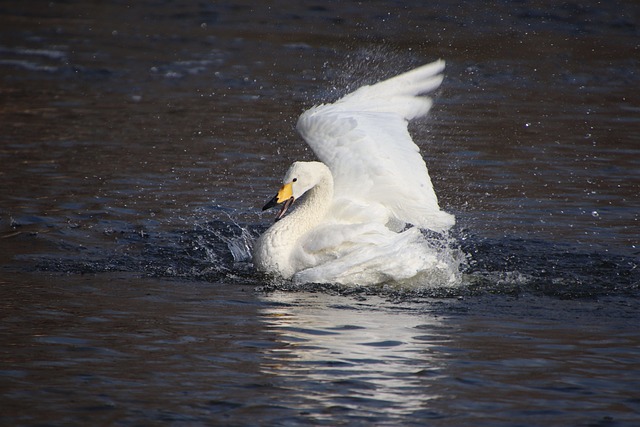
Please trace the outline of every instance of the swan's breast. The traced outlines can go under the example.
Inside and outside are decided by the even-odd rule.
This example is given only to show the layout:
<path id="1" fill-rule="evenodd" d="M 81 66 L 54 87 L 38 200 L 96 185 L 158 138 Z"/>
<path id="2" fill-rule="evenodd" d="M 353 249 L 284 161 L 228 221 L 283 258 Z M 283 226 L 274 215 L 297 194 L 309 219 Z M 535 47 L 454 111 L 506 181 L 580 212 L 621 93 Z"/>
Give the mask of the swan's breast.
<path id="1" fill-rule="evenodd" d="M 254 266 L 259 270 L 267 273 L 280 275 L 287 279 L 292 276 L 294 272 L 290 258 L 295 241 L 291 241 L 291 231 L 286 227 L 278 226 L 283 222 L 277 223 L 260 236 L 254 247 L 253 260 Z"/>

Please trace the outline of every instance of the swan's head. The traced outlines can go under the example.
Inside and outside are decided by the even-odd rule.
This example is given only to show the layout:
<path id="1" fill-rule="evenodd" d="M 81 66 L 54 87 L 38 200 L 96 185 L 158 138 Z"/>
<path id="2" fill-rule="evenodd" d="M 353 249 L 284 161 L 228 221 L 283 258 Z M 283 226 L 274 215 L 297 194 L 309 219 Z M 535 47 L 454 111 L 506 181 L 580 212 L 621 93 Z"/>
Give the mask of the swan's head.
<path id="1" fill-rule="evenodd" d="M 324 178 L 330 174 L 329 170 L 322 162 L 295 162 L 288 170 L 283 180 L 283 185 L 275 196 L 263 207 L 263 211 L 280 204 L 284 204 L 276 217 L 276 221 L 282 218 L 293 202 L 319 183 Z"/>

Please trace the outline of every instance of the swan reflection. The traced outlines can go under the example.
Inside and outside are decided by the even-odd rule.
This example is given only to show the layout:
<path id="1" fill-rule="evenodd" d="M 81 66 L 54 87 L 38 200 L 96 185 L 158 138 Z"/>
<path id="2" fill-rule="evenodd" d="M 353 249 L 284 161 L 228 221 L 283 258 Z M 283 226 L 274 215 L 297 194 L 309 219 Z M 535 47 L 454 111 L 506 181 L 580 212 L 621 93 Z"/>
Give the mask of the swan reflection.
<path id="1" fill-rule="evenodd" d="M 449 334 L 439 320 L 431 314 L 419 311 L 414 307 L 388 303 L 379 298 L 369 297 L 363 303 L 348 298 L 321 294 L 278 292 L 264 297 L 271 304 L 263 310 L 262 316 L 268 330 L 273 333 L 280 345 L 270 348 L 264 358 L 263 370 L 265 374 L 274 375 L 285 383 L 280 385 L 290 390 L 295 389 L 301 408 L 321 405 L 325 411 L 348 410 L 378 411 L 385 415 L 413 413 L 429 408 L 429 401 L 439 397 L 430 384 L 442 376 L 441 370 L 443 363 L 438 349 L 447 345 Z"/>

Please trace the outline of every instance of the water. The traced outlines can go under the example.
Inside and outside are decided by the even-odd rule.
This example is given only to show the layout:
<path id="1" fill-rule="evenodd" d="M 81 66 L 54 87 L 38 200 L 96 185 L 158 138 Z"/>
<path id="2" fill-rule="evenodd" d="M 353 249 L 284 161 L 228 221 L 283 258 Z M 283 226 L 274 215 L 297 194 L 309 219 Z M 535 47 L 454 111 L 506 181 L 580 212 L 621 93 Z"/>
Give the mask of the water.
<path id="1" fill-rule="evenodd" d="M 423 4 L 419 2 L 322 5 L 309 3 L 197 2 L 7 2 L 0 7 L 0 378 L 0 420 L 3 425 L 209 425 L 636 425 L 640 419 L 640 272 L 639 261 L 640 115 L 637 6 L 632 1 L 608 3 L 503 2 Z M 346 288 L 332 285 L 294 287 L 257 276 L 245 258 L 252 241 L 274 218 L 259 211 L 292 160 L 313 158 L 293 129 L 298 114 L 314 103 L 333 100 L 350 89 L 440 57 L 449 62 L 430 118 L 410 126 L 427 162 L 443 207 L 459 219 L 451 239 L 466 256 L 460 286 Z"/>

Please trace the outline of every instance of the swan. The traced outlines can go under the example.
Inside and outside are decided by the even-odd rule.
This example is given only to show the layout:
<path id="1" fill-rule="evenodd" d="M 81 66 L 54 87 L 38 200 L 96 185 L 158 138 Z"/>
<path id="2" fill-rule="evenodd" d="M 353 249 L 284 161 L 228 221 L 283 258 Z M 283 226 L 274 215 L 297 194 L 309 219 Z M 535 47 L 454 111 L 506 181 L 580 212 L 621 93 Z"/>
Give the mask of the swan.
<path id="1" fill-rule="evenodd" d="M 282 187 L 262 210 L 281 205 L 274 224 L 263 233 L 254 244 L 253 263 L 257 270 L 299 283 L 331 283 L 369 285 L 387 282 L 401 282 L 429 272 L 445 272 L 445 280 L 451 281 L 456 274 L 429 244 L 420 229 L 443 233 L 455 224 L 454 216 L 440 209 L 425 162 L 408 131 L 408 121 L 426 115 L 433 101 L 422 95 L 437 88 L 443 80 L 444 60 L 439 60 L 370 86 L 364 86 L 331 104 L 320 104 L 304 112 L 299 118 L 296 128 L 320 161 L 294 162 L 284 176 Z M 295 201 L 297 206 L 286 216 Z"/>

